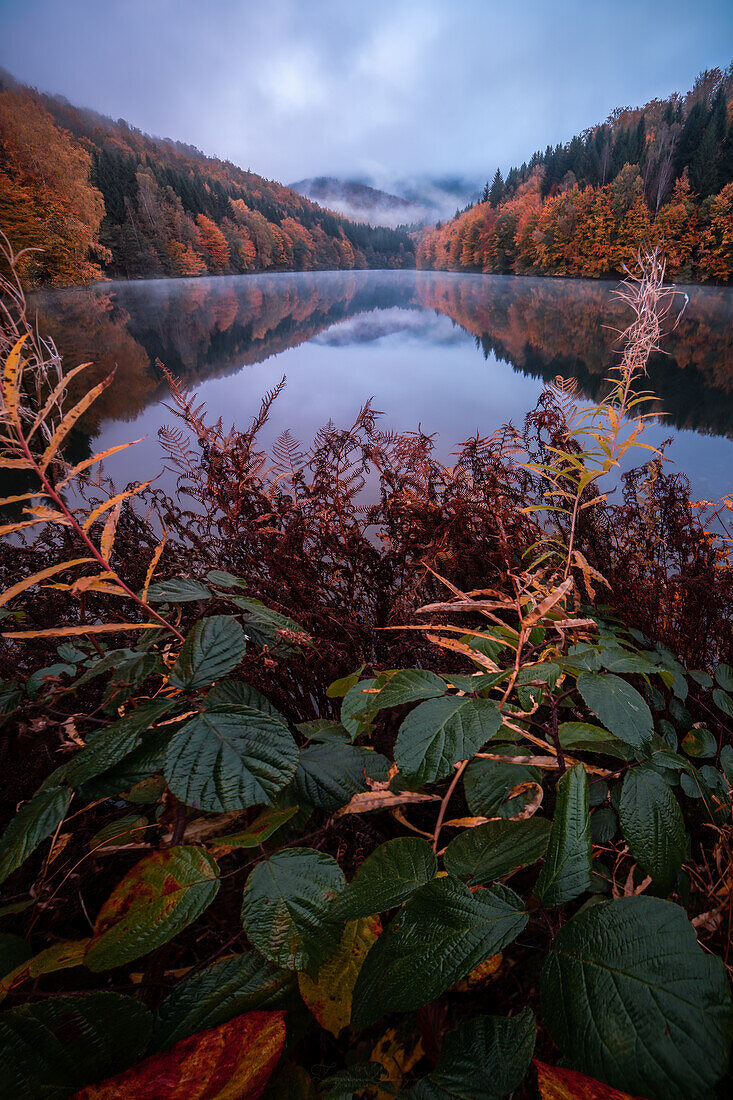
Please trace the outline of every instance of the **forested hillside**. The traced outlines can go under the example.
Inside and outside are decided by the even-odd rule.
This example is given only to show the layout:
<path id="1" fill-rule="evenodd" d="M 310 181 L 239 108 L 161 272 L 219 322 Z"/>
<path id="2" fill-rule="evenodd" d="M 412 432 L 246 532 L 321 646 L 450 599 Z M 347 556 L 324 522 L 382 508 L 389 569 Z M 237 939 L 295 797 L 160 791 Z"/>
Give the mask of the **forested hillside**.
<path id="1" fill-rule="evenodd" d="M 151 137 L 129 126 L 19 85 L 10 77 L 0 72 L 0 227 L 16 250 L 28 247 L 44 249 L 24 256 L 20 269 L 28 286 L 85 282 L 103 275 L 115 277 L 186 276 L 257 271 L 413 266 L 413 242 L 405 234 L 355 223 L 326 211 L 288 188 L 178 142 Z"/>
<path id="2" fill-rule="evenodd" d="M 733 68 L 715 69 L 701 73 L 690 93 L 652 101 L 641 108 L 619 108 L 602 124 L 577 135 L 569 142 L 535 153 L 528 163 L 509 171 L 505 180 L 498 169 L 479 202 L 423 235 L 417 250 L 418 267 L 506 273 L 598 277 L 622 272 L 643 243 L 664 241 L 669 275 L 680 280 L 729 281 L 733 273 Z"/>

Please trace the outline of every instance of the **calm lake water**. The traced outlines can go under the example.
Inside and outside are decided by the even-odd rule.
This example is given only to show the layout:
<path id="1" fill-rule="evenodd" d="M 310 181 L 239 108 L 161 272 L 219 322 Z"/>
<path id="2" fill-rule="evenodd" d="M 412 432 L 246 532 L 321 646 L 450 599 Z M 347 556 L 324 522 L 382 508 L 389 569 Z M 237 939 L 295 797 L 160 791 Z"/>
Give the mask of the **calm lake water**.
<path id="1" fill-rule="evenodd" d="M 211 417 L 244 426 L 255 415 L 261 396 L 285 375 L 288 381 L 261 439 L 269 443 L 287 426 L 305 445 L 330 417 L 337 425 L 351 424 L 363 402 L 372 396 L 385 426 L 436 433 L 436 454 L 446 461 L 457 444 L 479 431 L 483 436 L 510 419 L 518 426 L 536 402 L 544 382 L 559 374 L 575 377 L 586 396 L 598 395 L 611 363 L 618 357 L 615 333 L 629 323 L 626 310 L 613 300 L 614 283 L 405 271 L 303 273 L 115 283 L 36 295 L 32 302 L 42 329 L 53 336 L 68 366 L 91 359 L 95 381 L 116 367 L 115 380 L 94 407 L 75 446 L 99 449 L 144 435 L 145 441 L 107 465 L 118 483 L 149 476 L 163 465 L 156 431 L 174 418 L 165 406 L 166 388 L 156 359 L 162 361 L 206 402 Z M 650 366 L 650 387 L 657 393 L 660 418 L 648 429 L 650 443 L 674 437 L 668 454 L 691 479 L 694 495 L 714 499 L 733 488 L 733 289 L 684 287 L 690 301 L 677 328 L 664 341 L 666 356 L 656 356 Z"/>

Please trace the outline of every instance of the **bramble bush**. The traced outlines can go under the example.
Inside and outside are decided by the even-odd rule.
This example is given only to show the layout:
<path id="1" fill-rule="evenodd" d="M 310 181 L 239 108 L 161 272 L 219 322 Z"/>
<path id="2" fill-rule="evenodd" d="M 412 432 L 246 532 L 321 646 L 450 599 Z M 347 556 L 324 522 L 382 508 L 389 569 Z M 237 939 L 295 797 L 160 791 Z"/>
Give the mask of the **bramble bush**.
<path id="1" fill-rule="evenodd" d="M 693 668 L 625 619 L 602 568 L 601 532 L 616 523 L 608 494 L 623 460 L 643 442 L 646 394 L 638 388 L 671 300 L 662 290 L 663 264 L 655 252 L 622 292 L 636 314 L 603 402 L 581 409 L 570 383 L 557 381 L 533 421 L 542 444 L 532 451 L 517 432 L 465 449 L 454 470 L 439 469 L 425 443 L 377 435 L 369 409 L 349 432 L 326 429 L 308 457 L 286 438 L 268 471 L 254 441 L 269 404 L 246 433 L 222 433 L 172 380 L 175 406 L 200 445 L 196 455 L 179 430 L 164 438 L 181 476 L 178 501 L 135 484 L 120 492 L 88 477 L 105 455 L 70 464 L 63 455 L 71 430 L 109 379 L 69 406 L 69 381 L 25 319 L 20 298 L 7 314 L 0 465 L 26 486 L 1 502 L 23 512 L 5 524 L 6 568 L 31 565 L 1 595 L 4 645 L 0 711 L 9 784 L 44 776 L 0 837 L 1 934 L 0 1097 L 327 1097 L 494 1098 L 498 1096 L 700 1098 L 712 1095 L 726 1073 L 733 1030 L 729 977 L 733 683 L 725 624 L 710 629 L 707 667 Z M 727 527 L 703 521 L 686 500 L 686 541 L 697 539 L 716 593 L 730 584 Z M 646 466 L 636 531 L 652 532 L 662 460 L 655 451 Z M 370 462 L 380 475 L 380 504 L 359 503 Z M 473 529 L 486 545 L 486 580 L 471 542 Z M 139 518 L 132 504 L 146 499 L 158 518 Z M 412 480 L 398 478 L 401 455 Z M 186 491 L 198 507 L 182 510 Z"/>

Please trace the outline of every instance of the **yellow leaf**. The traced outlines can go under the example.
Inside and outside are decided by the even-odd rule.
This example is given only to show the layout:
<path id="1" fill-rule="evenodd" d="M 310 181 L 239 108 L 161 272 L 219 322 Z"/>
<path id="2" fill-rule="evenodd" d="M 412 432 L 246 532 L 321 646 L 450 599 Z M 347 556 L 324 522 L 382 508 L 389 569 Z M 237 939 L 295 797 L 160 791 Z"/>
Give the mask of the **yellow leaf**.
<path id="1" fill-rule="evenodd" d="M 141 598 L 143 602 L 147 602 L 147 596 L 150 584 L 156 568 L 161 556 L 167 540 L 167 533 L 164 532 L 163 537 L 153 553 L 147 572 Z"/>
<path id="2" fill-rule="evenodd" d="M 117 524 L 120 516 L 122 503 L 120 500 L 113 510 L 107 520 L 101 537 L 100 548 L 103 557 L 108 560 L 113 548 Z"/>
<path id="3" fill-rule="evenodd" d="M 25 333 L 14 346 L 7 357 L 4 370 L 3 385 L 3 396 L 8 413 L 12 420 L 17 421 L 19 400 L 21 369 L 21 350 L 29 334 Z"/>
<path id="4" fill-rule="evenodd" d="M 28 638 L 61 637 L 89 634 L 108 633 L 119 631 L 153 629 L 160 629 L 160 624 L 155 622 L 141 623 L 128 623 L 124 622 L 100 625 L 89 625 L 48 629 L 13 632 L 2 632 L 2 637 L 19 640 Z"/>
<path id="5" fill-rule="evenodd" d="M 0 595 L 0 607 L 25 590 L 59 572 L 94 560 L 88 557 L 83 558 L 74 559 L 51 566 L 46 569 L 31 575 L 18 582 Z"/>
<path id="6" fill-rule="evenodd" d="M 503 959 L 502 953 L 498 953 L 485 960 L 481 963 L 463 979 L 452 986 L 450 990 L 460 992 L 470 992 L 487 985 L 493 979 L 500 969 Z"/>
<path id="7" fill-rule="evenodd" d="M 90 938 L 77 941 L 64 941 L 47 948 L 6 975 L 0 982 L 0 1001 L 16 988 L 28 980 L 36 978 L 45 974 L 77 966 L 82 964 Z"/>
<path id="8" fill-rule="evenodd" d="M 46 495 L 40 491 L 28 493 L 10 496 L 0 499 L 0 506 L 4 506 L 23 501 L 34 499 L 40 496 Z"/>
<path id="9" fill-rule="evenodd" d="M 62 442 L 81 416 L 112 381 L 114 375 L 110 374 L 107 378 L 91 389 L 84 396 L 64 417 L 54 432 L 45 450 L 40 463 L 40 468 L 43 473 L 57 453 Z"/>
<path id="10" fill-rule="evenodd" d="M 65 375 L 57 385 L 49 396 L 43 407 L 37 414 L 27 436 L 28 440 L 30 440 L 47 415 L 67 388 L 72 378 L 82 370 L 91 365 L 91 363 L 84 363 L 74 368 Z"/>
<path id="11" fill-rule="evenodd" d="M 29 460 L 25 458 L 0 458 L 0 468 L 25 469 L 33 469 L 34 467 L 33 463 Z"/>
<path id="12" fill-rule="evenodd" d="M 49 515 L 0 526 L 0 535 L 10 534 L 25 528 L 43 523 L 54 522 L 59 522 L 67 526 L 69 522 L 62 513 L 52 513 Z"/>
<path id="13" fill-rule="evenodd" d="M 319 968 L 315 980 L 304 973 L 298 973 L 298 983 L 303 1000 L 320 1025 L 336 1037 L 350 1023 L 353 990 L 366 955 L 382 930 L 379 918 L 375 916 L 358 919 L 347 924 L 336 952 Z"/>
<path id="14" fill-rule="evenodd" d="M 425 1052 L 420 1038 L 408 1049 L 397 1041 L 395 1028 L 390 1028 L 380 1039 L 371 1052 L 370 1061 L 381 1064 L 385 1069 L 390 1082 L 399 1093 L 403 1078 L 423 1058 Z M 378 1088 L 375 1100 L 391 1100 L 394 1094 Z"/>
<path id="15" fill-rule="evenodd" d="M 109 448 L 102 452 L 98 453 L 74 466 L 68 473 L 64 479 L 57 483 L 56 489 L 59 490 L 67 485 L 76 476 L 96 463 L 102 461 L 113 454 L 117 453 L 142 441 L 142 438 L 135 440 Z"/>
<path id="16" fill-rule="evenodd" d="M 85 520 L 83 526 L 83 530 L 87 531 L 98 518 L 108 510 L 115 507 L 119 503 L 145 489 L 152 482 L 148 481 L 134 487 L 133 489 L 124 491 L 116 495 L 94 509 Z"/>

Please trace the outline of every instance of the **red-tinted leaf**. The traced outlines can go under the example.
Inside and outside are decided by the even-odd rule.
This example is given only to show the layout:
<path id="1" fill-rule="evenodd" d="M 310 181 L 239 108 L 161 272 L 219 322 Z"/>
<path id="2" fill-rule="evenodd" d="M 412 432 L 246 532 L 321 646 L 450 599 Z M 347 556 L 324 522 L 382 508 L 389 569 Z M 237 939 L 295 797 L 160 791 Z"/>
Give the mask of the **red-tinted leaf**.
<path id="1" fill-rule="evenodd" d="M 567 1068 L 553 1067 L 535 1059 L 533 1063 L 537 1071 L 539 1089 L 542 1100 L 643 1100 L 643 1098 L 632 1097 L 581 1073 Z"/>
<path id="2" fill-rule="evenodd" d="M 197 1033 L 181 1041 L 165 1052 L 148 1058 L 139 1065 L 98 1084 L 89 1086 L 76 1094 L 73 1100 L 143 1100 L 258 1100 L 278 1062 L 285 1042 L 285 1012 L 255 1012 L 242 1015 L 218 1027 Z"/>

